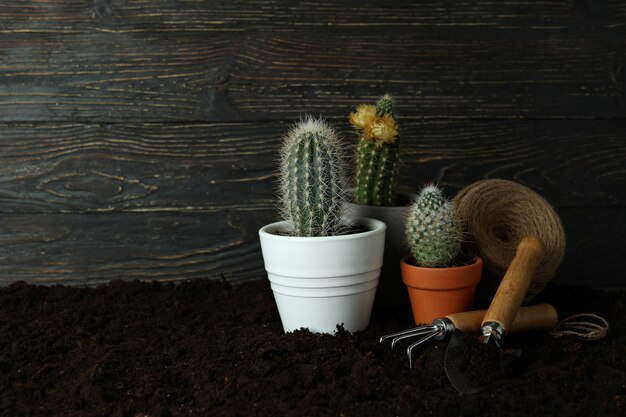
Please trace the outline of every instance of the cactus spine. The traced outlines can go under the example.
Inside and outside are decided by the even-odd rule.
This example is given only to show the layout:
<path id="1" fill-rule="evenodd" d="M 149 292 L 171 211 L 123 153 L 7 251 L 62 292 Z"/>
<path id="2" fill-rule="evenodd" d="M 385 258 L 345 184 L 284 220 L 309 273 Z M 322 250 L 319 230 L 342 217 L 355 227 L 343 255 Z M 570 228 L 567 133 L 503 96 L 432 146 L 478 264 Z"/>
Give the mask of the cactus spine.
<path id="1" fill-rule="evenodd" d="M 394 204 L 399 162 L 399 137 L 393 103 L 391 96 L 385 95 L 379 99 L 375 106 L 364 104 L 358 106 L 356 112 L 350 114 L 350 122 L 358 131 L 360 138 L 357 148 L 356 187 L 356 200 L 358 204 L 382 206 L 389 206 Z"/>
<path id="2" fill-rule="evenodd" d="M 283 218 L 292 224 L 295 236 L 327 236 L 340 234 L 342 227 L 342 214 L 344 202 L 344 189 L 346 183 L 344 161 L 340 141 L 334 130 L 325 121 L 308 116 L 289 130 L 284 139 L 280 155 L 280 194 Z"/>
<path id="3" fill-rule="evenodd" d="M 406 220 L 405 235 L 412 255 L 418 265 L 424 267 L 448 267 L 461 251 L 462 233 L 460 225 L 451 203 L 443 195 L 441 190 L 436 185 L 428 185 L 422 189 L 417 199 L 411 206 Z"/>

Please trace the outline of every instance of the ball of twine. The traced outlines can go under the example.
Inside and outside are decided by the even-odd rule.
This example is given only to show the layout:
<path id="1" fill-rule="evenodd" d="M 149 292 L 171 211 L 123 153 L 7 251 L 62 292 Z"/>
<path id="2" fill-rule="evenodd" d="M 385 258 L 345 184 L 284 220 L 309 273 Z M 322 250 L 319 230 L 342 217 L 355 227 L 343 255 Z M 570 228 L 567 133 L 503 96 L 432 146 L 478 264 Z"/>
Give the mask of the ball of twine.
<path id="1" fill-rule="evenodd" d="M 551 332 L 552 336 L 556 338 L 567 336 L 572 336 L 582 340 L 592 341 L 601 339 L 605 337 L 609 328 L 609 324 L 607 320 L 600 316 L 590 313 L 581 313 L 563 319 Z"/>
<path id="2" fill-rule="evenodd" d="M 487 280 L 497 281 L 489 284 L 496 289 L 515 255 L 517 246 L 521 239 L 526 236 L 535 236 L 543 242 L 546 252 L 544 259 L 538 265 L 524 301 L 529 301 L 542 290 L 554 275 L 563 258 L 566 244 L 564 229 L 558 214 L 548 202 L 530 188 L 509 180 L 489 179 L 474 183 L 460 191 L 454 200 L 455 210 L 464 224 L 473 251 L 483 258 Z"/>

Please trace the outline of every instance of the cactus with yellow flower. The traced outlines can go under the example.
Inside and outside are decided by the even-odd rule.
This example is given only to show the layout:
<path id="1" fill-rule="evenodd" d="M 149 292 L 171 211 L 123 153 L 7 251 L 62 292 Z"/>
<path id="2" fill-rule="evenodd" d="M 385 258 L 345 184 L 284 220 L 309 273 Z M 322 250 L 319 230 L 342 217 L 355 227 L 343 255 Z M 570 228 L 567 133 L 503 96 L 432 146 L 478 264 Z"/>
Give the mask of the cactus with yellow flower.
<path id="1" fill-rule="evenodd" d="M 365 205 L 386 206 L 394 205 L 395 201 L 397 177 L 399 164 L 399 133 L 395 116 L 393 102 L 391 96 L 387 94 L 381 97 L 376 104 L 362 104 L 357 107 L 355 112 L 350 113 L 350 122 L 357 131 L 360 137 L 357 147 L 356 184 L 356 203 Z"/>

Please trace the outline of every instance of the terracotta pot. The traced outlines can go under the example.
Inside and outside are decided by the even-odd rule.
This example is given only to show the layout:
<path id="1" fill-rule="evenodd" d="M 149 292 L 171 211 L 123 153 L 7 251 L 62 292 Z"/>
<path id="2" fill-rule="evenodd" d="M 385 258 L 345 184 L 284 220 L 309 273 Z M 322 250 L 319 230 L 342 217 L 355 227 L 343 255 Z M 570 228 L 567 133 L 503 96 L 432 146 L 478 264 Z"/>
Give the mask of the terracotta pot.
<path id="1" fill-rule="evenodd" d="M 478 257 L 474 258 L 473 263 L 464 266 L 444 268 L 428 268 L 415 266 L 407 263 L 408 256 L 401 260 L 400 265 L 403 281 L 407 287 L 416 324 L 431 323 L 433 319 L 446 316 L 450 314 L 472 310 L 476 287 L 481 278 L 483 264 L 482 259 Z"/>

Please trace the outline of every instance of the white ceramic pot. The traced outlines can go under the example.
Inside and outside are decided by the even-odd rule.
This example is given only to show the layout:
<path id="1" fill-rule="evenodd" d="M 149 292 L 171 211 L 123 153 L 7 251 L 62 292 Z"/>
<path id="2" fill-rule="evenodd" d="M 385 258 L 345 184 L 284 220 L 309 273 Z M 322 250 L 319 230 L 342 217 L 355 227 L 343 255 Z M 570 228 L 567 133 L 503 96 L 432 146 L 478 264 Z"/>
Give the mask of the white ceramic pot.
<path id="1" fill-rule="evenodd" d="M 351 332 L 364 330 L 368 326 L 383 260 L 386 225 L 380 221 L 362 217 L 357 223 L 370 230 L 365 232 L 339 236 L 315 237 L 303 237 L 283 236 L 275 233 L 287 230 L 287 222 L 279 222 L 266 225 L 259 230 L 261 246 L 265 265 L 285 332 L 306 328 L 313 332 L 334 334 L 337 330 L 337 325 L 343 325 L 344 329 Z"/>

